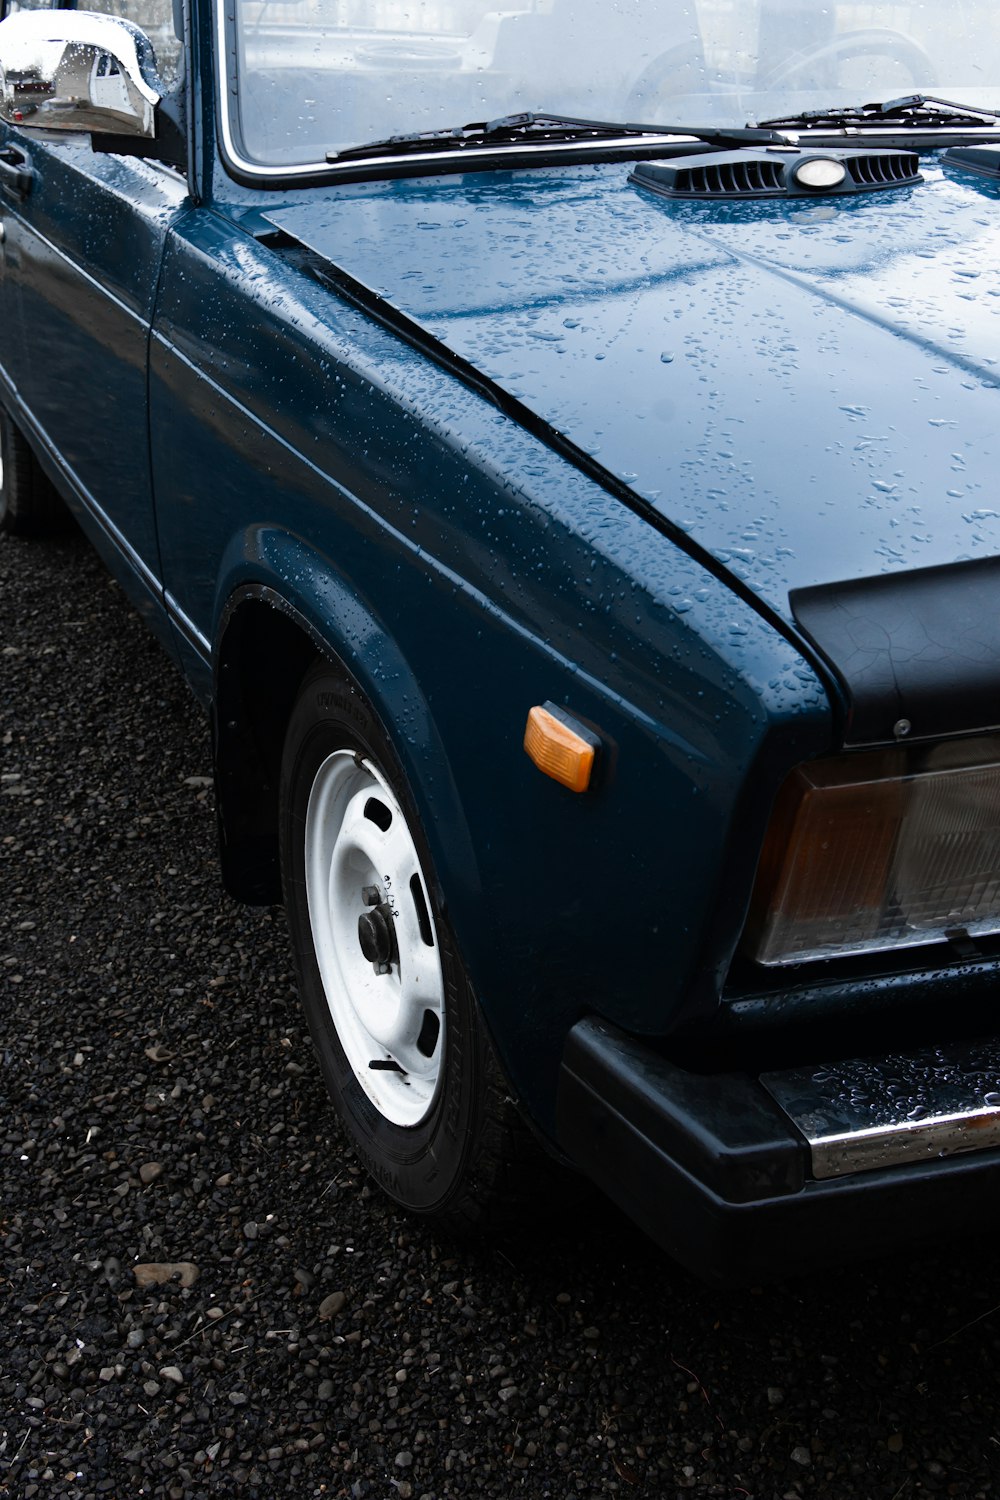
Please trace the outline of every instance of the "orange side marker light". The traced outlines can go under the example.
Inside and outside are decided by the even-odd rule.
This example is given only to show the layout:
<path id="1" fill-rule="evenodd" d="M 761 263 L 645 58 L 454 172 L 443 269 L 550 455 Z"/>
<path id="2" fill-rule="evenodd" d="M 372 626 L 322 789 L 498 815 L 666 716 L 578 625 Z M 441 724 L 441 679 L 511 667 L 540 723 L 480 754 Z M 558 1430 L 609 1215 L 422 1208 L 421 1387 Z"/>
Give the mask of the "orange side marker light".
<path id="1" fill-rule="evenodd" d="M 583 793 L 590 786 L 599 739 L 557 705 L 548 702 L 541 706 L 534 706 L 529 710 L 523 742 L 526 753 L 540 771 L 576 793 Z"/>

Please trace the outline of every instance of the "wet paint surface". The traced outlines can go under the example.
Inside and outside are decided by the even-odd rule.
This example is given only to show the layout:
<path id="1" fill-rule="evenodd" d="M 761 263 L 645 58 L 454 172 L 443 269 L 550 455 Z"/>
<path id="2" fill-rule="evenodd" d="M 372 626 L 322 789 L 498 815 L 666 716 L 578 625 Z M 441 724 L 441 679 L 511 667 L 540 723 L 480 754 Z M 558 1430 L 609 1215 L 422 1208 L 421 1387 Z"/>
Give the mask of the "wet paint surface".
<path id="1" fill-rule="evenodd" d="M 268 217 L 394 306 L 629 486 L 787 618 L 789 589 L 993 554 L 1000 536 L 995 490 L 1000 336 L 1000 203 L 994 190 L 925 158 L 921 186 L 852 197 L 728 204 L 664 201 L 629 183 L 626 164 L 385 184 L 277 210 Z"/>
<path id="2" fill-rule="evenodd" d="M 723 967 L 737 938 L 766 810 L 790 763 L 829 747 L 830 710 L 822 685 L 805 660 L 745 600 L 505 414 L 310 275 L 218 216 L 194 215 L 167 247 L 151 356 L 153 457 L 165 584 L 173 600 L 206 640 L 220 641 L 231 601 L 248 585 L 267 584 L 349 668 L 393 732 L 462 951 L 513 1078 L 541 1112 L 549 1109 L 567 1025 L 590 1003 L 645 1031 L 661 1028 L 696 980 L 711 991 L 698 1002 L 714 1008 Z M 539 774 L 521 747 L 527 710 L 547 700 L 563 702 L 605 736 L 608 776 L 592 797 L 577 798 Z M 544 850 L 544 900 L 525 869 Z"/>

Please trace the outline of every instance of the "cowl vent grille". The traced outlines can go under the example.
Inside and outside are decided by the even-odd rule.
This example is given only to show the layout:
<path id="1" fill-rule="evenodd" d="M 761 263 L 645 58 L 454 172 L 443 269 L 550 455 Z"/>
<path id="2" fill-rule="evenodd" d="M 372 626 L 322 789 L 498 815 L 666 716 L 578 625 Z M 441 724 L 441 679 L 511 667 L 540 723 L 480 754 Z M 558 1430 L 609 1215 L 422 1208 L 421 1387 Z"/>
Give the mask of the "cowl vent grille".
<path id="1" fill-rule="evenodd" d="M 703 164 L 678 171 L 673 191 L 679 195 L 703 197 L 727 196 L 752 196 L 782 192 L 783 167 L 779 160 L 751 158 L 750 159 Z"/>
<path id="2" fill-rule="evenodd" d="M 858 186 L 874 188 L 899 185 L 920 180 L 918 169 L 918 159 L 915 154 L 900 152 L 862 153 L 844 159 L 848 172 Z"/>
<path id="3" fill-rule="evenodd" d="M 630 174 L 631 182 L 665 197 L 687 199 L 751 199 L 781 196 L 814 197 L 874 191 L 922 182 L 917 154 L 901 151 L 842 150 L 826 152 L 799 150 L 757 152 L 744 149 L 728 152 L 709 152 L 664 160 L 637 163 Z"/>

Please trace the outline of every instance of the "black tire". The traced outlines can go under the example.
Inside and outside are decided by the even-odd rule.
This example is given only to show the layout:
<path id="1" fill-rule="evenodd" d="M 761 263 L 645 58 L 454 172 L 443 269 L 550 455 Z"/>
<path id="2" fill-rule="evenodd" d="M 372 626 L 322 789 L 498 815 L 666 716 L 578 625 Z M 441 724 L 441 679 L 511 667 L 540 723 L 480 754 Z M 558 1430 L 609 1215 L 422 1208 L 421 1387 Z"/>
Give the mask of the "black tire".
<path id="1" fill-rule="evenodd" d="M 0 405 L 0 532 L 21 536 L 38 535 L 61 529 L 65 522 L 66 514 L 60 498 L 39 465 L 25 439 L 5 408 Z"/>
<path id="2" fill-rule="evenodd" d="M 427 848 L 394 752 L 369 705 L 347 679 L 323 661 L 307 674 L 292 712 L 284 747 L 280 794 L 280 833 L 283 888 L 301 996 L 327 1087 L 350 1142 L 369 1174 L 396 1203 L 450 1230 L 462 1232 L 511 1220 L 531 1198 L 531 1184 L 549 1166 L 512 1102 L 435 890 Z M 374 1085 L 359 1066 L 358 1046 L 342 1039 L 334 1013 L 343 1002 L 331 1006 L 317 956 L 317 942 L 330 952 L 309 914 L 306 839 L 314 851 L 318 836 L 307 832 L 307 813 L 313 788 L 329 784 L 331 763 L 348 782 L 357 766 L 359 776 L 378 775 L 395 797 L 419 861 L 443 978 L 443 1009 L 436 1079 L 422 1118 L 409 1125 L 391 1119 L 366 1091 Z M 361 873 L 355 903 L 342 930 L 348 935 L 364 912 Z M 349 968 L 360 960 L 353 950 L 343 961 Z M 313 890 L 330 888 L 314 881 Z"/>

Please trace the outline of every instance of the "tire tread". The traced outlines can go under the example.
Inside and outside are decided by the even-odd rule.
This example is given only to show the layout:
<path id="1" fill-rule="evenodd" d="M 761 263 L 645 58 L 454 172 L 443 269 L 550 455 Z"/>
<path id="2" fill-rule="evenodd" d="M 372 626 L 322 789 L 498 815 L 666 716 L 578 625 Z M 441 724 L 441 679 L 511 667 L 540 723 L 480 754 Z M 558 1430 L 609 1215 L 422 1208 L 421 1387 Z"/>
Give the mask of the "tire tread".
<path id="1" fill-rule="evenodd" d="M 3 446 L 3 502 L 0 506 L 0 531 L 19 536 L 41 536 L 61 529 L 66 519 L 65 507 L 57 491 L 41 467 L 23 434 L 5 408 L 0 407 L 0 440 Z"/>

